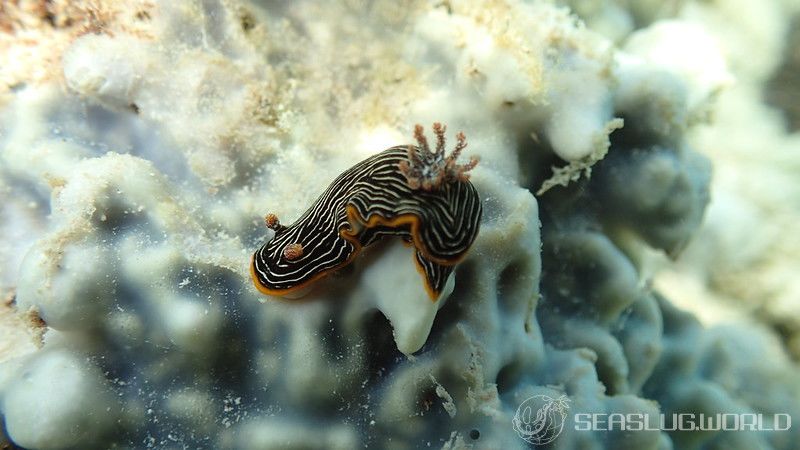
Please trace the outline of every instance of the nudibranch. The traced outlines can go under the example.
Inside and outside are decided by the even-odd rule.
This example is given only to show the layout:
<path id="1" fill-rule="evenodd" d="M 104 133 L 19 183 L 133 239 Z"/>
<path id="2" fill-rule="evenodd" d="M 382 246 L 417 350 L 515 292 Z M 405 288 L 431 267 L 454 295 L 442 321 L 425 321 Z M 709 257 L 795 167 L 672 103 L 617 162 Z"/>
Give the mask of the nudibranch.
<path id="1" fill-rule="evenodd" d="M 254 253 L 251 263 L 251 275 L 255 285 L 264 294 L 282 296 L 294 292 L 350 263 L 362 249 L 386 237 L 396 236 L 414 247 L 414 261 L 424 280 L 425 289 L 433 302 L 437 300 L 456 264 L 464 258 L 478 234 L 482 208 L 478 192 L 469 180 L 469 172 L 479 162 L 475 157 L 461 166 L 456 160 L 467 144 L 463 133 L 458 133 L 456 146 L 450 155 L 445 155 L 445 126 L 435 122 L 436 148 L 431 151 L 421 125 L 416 125 L 414 135 L 417 145 L 396 146 L 365 159 L 338 176 L 305 213 L 291 225 L 284 227 L 273 213 L 265 217 L 266 226 L 275 232 L 274 236 Z"/>

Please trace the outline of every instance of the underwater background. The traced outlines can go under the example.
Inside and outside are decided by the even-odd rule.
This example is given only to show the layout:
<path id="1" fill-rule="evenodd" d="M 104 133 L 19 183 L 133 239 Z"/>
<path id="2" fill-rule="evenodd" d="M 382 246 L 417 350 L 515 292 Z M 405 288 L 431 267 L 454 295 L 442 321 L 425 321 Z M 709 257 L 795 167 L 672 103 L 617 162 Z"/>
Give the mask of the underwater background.
<path id="1" fill-rule="evenodd" d="M 9 0 L 0 8 L 0 449 L 51 449 L 606 449 L 659 450 L 800 449 L 800 33 L 800 3 L 795 0 L 425 0 L 261 1 L 227 0 Z M 480 231 L 438 300 L 431 302 L 411 249 L 392 236 L 373 246 L 346 267 L 316 282 L 299 299 L 263 295 L 251 280 L 251 255 L 275 234 L 264 226 L 264 214 L 275 213 L 288 225 L 298 219 L 337 176 L 366 158 L 393 146 L 414 144 L 414 125 L 445 124 L 449 152 L 459 131 L 467 136 L 461 162 L 481 158 L 468 175 L 481 200 Z M 735 420 L 758 417 L 758 427 L 683 431 L 658 421 L 681 414 Z M 638 417 L 658 426 L 634 429 Z M 587 416 L 603 419 L 584 430 Z"/>

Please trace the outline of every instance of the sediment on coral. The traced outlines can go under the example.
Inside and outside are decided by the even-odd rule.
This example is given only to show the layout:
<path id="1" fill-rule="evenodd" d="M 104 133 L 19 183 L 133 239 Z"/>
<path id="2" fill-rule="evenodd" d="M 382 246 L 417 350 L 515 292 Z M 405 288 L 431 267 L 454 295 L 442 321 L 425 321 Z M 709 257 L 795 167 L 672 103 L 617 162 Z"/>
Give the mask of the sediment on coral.
<path id="1" fill-rule="evenodd" d="M 664 412 L 787 412 L 797 417 L 798 392 L 792 366 L 766 333 L 702 327 L 692 315 L 677 310 L 651 282 L 653 254 L 679 257 L 700 225 L 709 199 L 710 163 L 696 151 L 692 135 L 730 79 L 720 52 L 698 27 L 681 22 L 652 3 L 604 2 L 597 21 L 573 2 L 591 28 L 626 13 L 629 25 L 611 41 L 584 26 L 570 11 L 549 3 L 516 1 L 370 2 L 365 10 L 349 2 L 243 2 L 227 1 L 97 3 L 93 9 L 62 13 L 86 19 L 70 28 L 60 12 L 48 26 L 38 11 L 15 10 L 12 27 L 0 20 L 1 47 L 46 56 L 45 75 L 28 58 L 17 61 L 10 84 L 0 85 L 0 211 L 8 220 L 0 225 L 0 284 L 16 314 L 17 342 L 31 342 L 10 355 L 0 343 L 0 410 L 3 438 L 18 446 L 37 449 L 150 448 L 282 449 L 287 448 L 531 448 L 513 429 L 518 406 L 534 395 L 568 399 L 570 412 L 657 415 Z M 264 228 L 263 215 L 270 211 L 290 223 L 347 167 L 393 145 L 411 144 L 412 124 L 439 121 L 471 138 L 463 154 L 482 158 L 469 174 L 484 208 L 478 236 L 441 300 L 431 303 L 415 270 L 412 251 L 394 239 L 379 243 L 348 267 L 314 284 L 304 298 L 284 301 L 260 295 L 248 277 L 249 255 L 275 231 Z M 797 435 L 578 431 L 571 413 L 550 449 L 793 448 Z M 42 37 L 40 47 L 23 38 L 26 32 Z M 692 71 L 699 59 L 708 71 Z"/>

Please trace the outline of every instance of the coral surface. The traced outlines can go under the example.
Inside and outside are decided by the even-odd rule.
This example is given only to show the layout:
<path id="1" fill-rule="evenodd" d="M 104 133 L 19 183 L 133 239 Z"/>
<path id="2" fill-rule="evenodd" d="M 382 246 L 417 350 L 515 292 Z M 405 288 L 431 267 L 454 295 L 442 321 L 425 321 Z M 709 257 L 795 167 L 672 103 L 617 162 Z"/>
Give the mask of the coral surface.
<path id="1" fill-rule="evenodd" d="M 78 2 L 18 0 L 0 6 L 0 444 L 41 450 L 108 448 L 335 449 L 372 448 L 514 449 L 531 447 L 514 429 L 519 406 L 536 395 L 560 399 L 569 409 L 562 431 L 548 449 L 796 449 L 800 440 L 800 384 L 796 362 L 800 332 L 795 285 L 797 240 L 785 237 L 797 217 L 798 184 L 789 176 L 797 167 L 798 137 L 787 133 L 757 91 L 785 61 L 782 37 L 797 6 L 777 0 L 756 3 L 752 15 L 738 14 L 743 0 L 673 1 L 526 2 L 515 0 L 289 2 L 104 0 Z M 282 300 L 259 294 L 249 277 L 249 255 L 274 233 L 263 226 L 268 211 L 292 223 L 341 171 L 389 146 L 413 143 L 413 124 L 438 121 L 470 139 L 461 157 L 481 157 L 469 174 L 484 207 L 479 236 L 437 303 L 430 301 L 412 263 L 412 250 L 391 239 L 374 246 L 350 266 L 319 282 L 302 299 Z M 636 414 L 657 419 L 660 413 L 788 414 L 796 423 L 790 431 L 755 431 L 579 430 L 574 413 Z M 740 178 L 743 166 L 758 178 Z"/>

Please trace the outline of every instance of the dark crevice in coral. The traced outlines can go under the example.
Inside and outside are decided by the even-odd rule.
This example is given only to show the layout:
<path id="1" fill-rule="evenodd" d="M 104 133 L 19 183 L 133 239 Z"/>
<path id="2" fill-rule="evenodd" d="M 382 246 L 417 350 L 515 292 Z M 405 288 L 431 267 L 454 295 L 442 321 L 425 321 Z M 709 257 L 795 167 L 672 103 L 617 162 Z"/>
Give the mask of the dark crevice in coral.
<path id="1" fill-rule="evenodd" d="M 119 201 L 110 200 L 108 204 L 101 207 L 95 210 L 92 216 L 92 221 L 97 228 L 103 232 L 111 236 L 124 235 L 125 233 L 139 231 L 144 235 L 149 236 L 159 236 L 160 233 L 152 227 L 148 217 L 131 204 L 126 204 Z M 157 238 L 152 241 L 157 242 L 161 240 Z"/>
<path id="2" fill-rule="evenodd" d="M 797 342 L 796 334 L 799 327 L 800 317 L 794 316 L 776 316 L 765 311 L 760 311 L 755 314 L 764 322 L 769 325 L 779 338 L 782 345 L 787 354 L 796 362 L 800 362 L 800 342 Z"/>
<path id="3" fill-rule="evenodd" d="M 523 368 L 525 364 L 521 361 L 513 361 L 506 365 L 498 372 L 496 380 L 498 395 L 501 397 L 512 389 L 518 386 L 523 375 Z"/>
<path id="4" fill-rule="evenodd" d="M 251 378 L 255 369 L 252 362 L 255 357 L 252 349 L 256 348 L 254 336 L 241 332 L 242 329 L 255 329 L 256 322 L 252 314 L 248 313 L 240 303 L 226 300 L 232 298 L 237 298 L 237 290 L 240 285 L 239 281 L 233 273 L 221 270 L 211 266 L 202 269 L 208 279 L 204 283 L 207 289 L 204 294 L 209 295 L 208 287 L 212 298 L 218 302 L 224 302 L 223 309 L 225 315 L 231 319 L 223 321 L 224 325 L 220 333 L 219 339 L 213 342 L 219 349 L 213 353 L 216 357 L 212 364 L 212 371 L 215 375 L 216 385 L 222 389 L 241 389 L 241 379 Z"/>
<path id="5" fill-rule="evenodd" d="M 345 358 L 348 352 L 348 343 L 341 331 L 343 328 L 339 317 L 332 317 L 329 321 L 327 326 L 320 327 L 319 335 L 324 351 L 324 359 L 331 361 L 339 360 Z"/>
<path id="6" fill-rule="evenodd" d="M 473 261 L 466 261 L 457 267 L 455 274 L 455 285 L 453 293 L 447 298 L 446 302 L 437 313 L 429 337 L 419 353 L 423 354 L 438 343 L 440 338 L 445 331 L 453 328 L 456 323 L 462 320 L 465 314 L 463 310 L 466 306 L 462 300 L 470 297 L 470 293 L 475 287 L 475 276 L 477 269 Z"/>
<path id="7" fill-rule="evenodd" d="M 391 324 L 384 314 L 376 310 L 369 315 L 365 316 L 363 323 L 363 332 L 364 340 L 363 345 L 366 346 L 365 354 L 366 372 L 368 379 L 368 385 L 376 384 L 397 365 L 398 361 L 402 361 L 405 357 L 398 350 L 393 337 Z"/>
<path id="8" fill-rule="evenodd" d="M 800 130 L 800 14 L 793 19 L 787 36 L 782 64 L 776 69 L 767 83 L 763 94 L 767 103 L 781 110 L 785 116 L 787 128 L 792 132 Z"/>
<path id="9" fill-rule="evenodd" d="M 614 130 L 609 136 L 610 146 L 608 154 L 613 154 L 612 149 L 616 151 L 650 147 L 656 145 L 668 148 L 678 148 L 682 142 L 684 130 L 679 129 L 679 125 L 675 123 L 671 124 L 658 122 L 650 122 L 641 118 L 632 116 L 622 111 L 616 111 L 614 116 L 622 118 L 624 127 Z M 642 99 L 641 110 L 654 109 L 658 106 L 647 99 Z M 676 117 L 675 122 L 681 123 Z M 597 163 L 602 164 L 605 159 Z"/>
<path id="10" fill-rule="evenodd" d="M 241 381 L 251 376 L 254 369 L 251 363 L 254 356 L 250 351 L 253 347 L 252 343 L 247 342 L 247 338 L 237 333 L 237 329 L 243 324 L 232 322 L 227 322 L 227 326 L 222 332 L 219 340 L 216 344 L 220 347 L 220 351 L 215 352 L 217 356 L 212 363 L 211 375 L 215 381 L 215 385 L 224 390 L 241 388 Z"/>
<path id="11" fill-rule="evenodd" d="M 533 193 L 537 192 L 544 181 L 552 176 L 552 167 L 559 167 L 567 164 L 555 154 L 552 148 L 546 140 L 542 140 L 535 132 L 527 135 L 518 136 L 516 148 L 518 148 L 517 157 L 518 164 L 520 168 L 520 185 L 525 187 Z"/>

